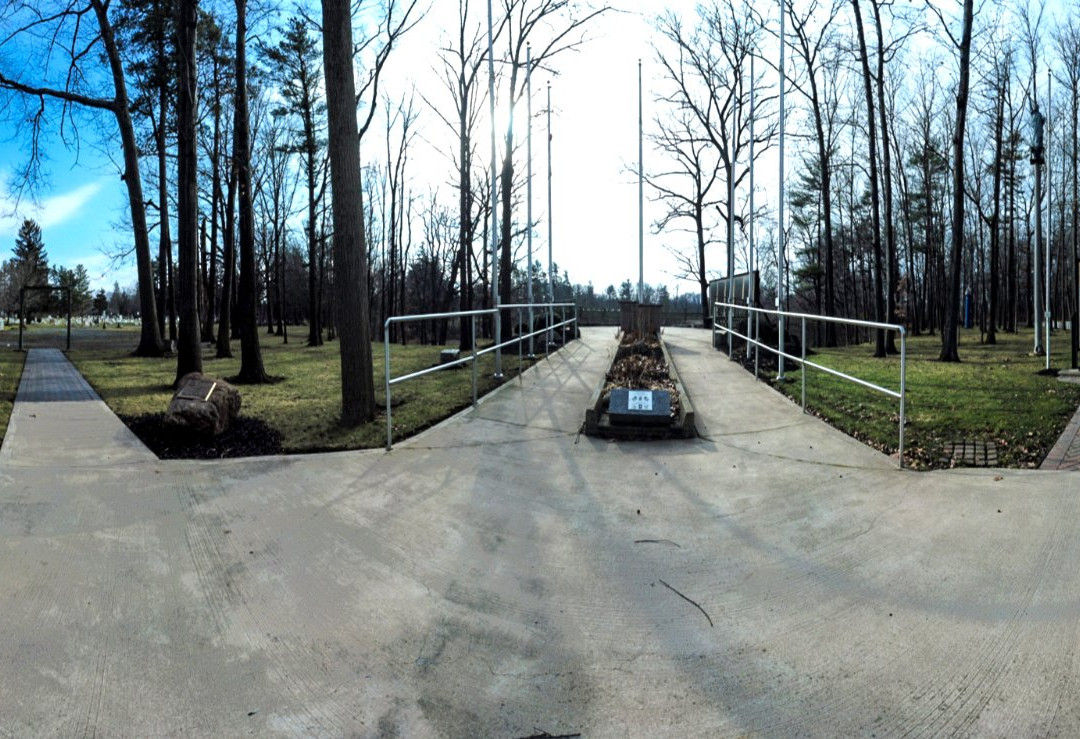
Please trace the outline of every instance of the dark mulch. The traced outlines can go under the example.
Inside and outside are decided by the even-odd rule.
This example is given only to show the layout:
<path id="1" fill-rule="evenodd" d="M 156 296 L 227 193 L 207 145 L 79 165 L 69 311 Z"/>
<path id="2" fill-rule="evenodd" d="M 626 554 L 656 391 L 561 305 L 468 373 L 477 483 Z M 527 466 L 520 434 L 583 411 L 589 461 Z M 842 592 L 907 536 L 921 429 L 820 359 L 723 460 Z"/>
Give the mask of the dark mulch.
<path id="1" fill-rule="evenodd" d="M 121 416 L 121 420 L 161 459 L 215 459 L 241 457 L 278 455 L 283 452 L 280 433 L 260 419 L 241 416 L 235 419 L 228 430 L 217 437 L 194 436 L 166 425 L 164 412 L 137 416 Z"/>

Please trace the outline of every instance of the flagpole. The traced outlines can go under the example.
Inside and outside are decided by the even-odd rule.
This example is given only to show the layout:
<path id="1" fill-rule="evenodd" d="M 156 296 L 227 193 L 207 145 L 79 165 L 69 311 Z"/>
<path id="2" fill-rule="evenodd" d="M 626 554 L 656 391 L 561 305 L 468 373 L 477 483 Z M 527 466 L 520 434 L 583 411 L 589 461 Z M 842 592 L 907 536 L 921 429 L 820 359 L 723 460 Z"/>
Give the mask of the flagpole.
<path id="1" fill-rule="evenodd" d="M 785 195 L 785 172 L 784 161 L 785 129 L 785 23 L 784 0 L 780 1 L 780 9 L 779 121 L 779 192 L 778 209 L 777 286 L 776 305 L 778 312 L 783 310 L 785 261 L 784 207 Z M 783 313 L 781 312 L 778 319 L 779 332 L 778 379 L 784 380 L 785 323 Z"/>
<path id="2" fill-rule="evenodd" d="M 492 1 L 488 0 L 487 9 L 489 92 L 489 113 L 491 128 L 490 155 L 490 171 L 491 187 L 489 228 L 490 232 L 491 270 L 491 286 L 493 301 L 493 307 L 497 309 L 500 305 L 498 282 L 498 246 L 496 236 L 496 224 L 498 191 L 497 182 L 495 99 L 495 83 L 493 41 Z M 495 377 L 502 377 L 501 349 L 499 345 L 501 341 L 501 325 L 500 312 L 496 310 L 494 314 L 495 366 Z"/>
<path id="3" fill-rule="evenodd" d="M 639 58 L 638 63 L 638 108 L 639 138 L 638 145 L 639 162 L 638 167 L 639 185 L 638 189 L 639 225 L 639 276 L 637 296 L 637 303 L 643 302 L 644 296 L 643 288 L 644 284 L 643 277 L 643 254 L 644 234 L 643 201 L 643 113 L 642 90 L 642 64 Z"/>
<path id="4" fill-rule="evenodd" d="M 528 358 L 535 358 L 532 333 L 534 324 L 533 315 L 533 252 L 532 248 L 533 224 L 532 197 L 532 92 L 531 81 L 531 45 L 527 45 L 526 55 L 527 65 L 526 75 L 527 103 L 527 248 L 528 264 L 526 272 L 527 276 L 527 294 L 529 326 L 529 347 Z"/>

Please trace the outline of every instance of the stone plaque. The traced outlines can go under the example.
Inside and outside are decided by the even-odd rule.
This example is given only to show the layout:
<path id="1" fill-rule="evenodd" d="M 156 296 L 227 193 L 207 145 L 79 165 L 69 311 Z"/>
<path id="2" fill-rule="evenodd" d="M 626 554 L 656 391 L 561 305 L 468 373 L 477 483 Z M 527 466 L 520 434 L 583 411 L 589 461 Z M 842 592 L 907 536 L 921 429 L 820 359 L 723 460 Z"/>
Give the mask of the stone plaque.
<path id="1" fill-rule="evenodd" d="M 632 390 L 624 388 L 614 388 L 611 392 L 608 410 L 609 418 L 612 424 L 633 425 L 662 425 L 670 422 L 671 402 L 670 392 L 665 390 Z"/>

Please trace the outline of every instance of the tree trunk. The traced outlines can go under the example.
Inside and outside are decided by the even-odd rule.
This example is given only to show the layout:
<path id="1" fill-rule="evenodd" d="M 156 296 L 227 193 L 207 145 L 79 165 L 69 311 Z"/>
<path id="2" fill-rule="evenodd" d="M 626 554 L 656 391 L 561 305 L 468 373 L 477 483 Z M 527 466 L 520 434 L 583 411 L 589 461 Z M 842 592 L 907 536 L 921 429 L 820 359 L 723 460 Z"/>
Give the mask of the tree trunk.
<path id="1" fill-rule="evenodd" d="M 228 191 L 225 206 L 225 221 L 222 286 L 219 324 L 216 358 L 229 358 L 233 356 L 231 348 L 232 305 L 236 247 L 235 242 L 235 202 L 237 182 L 237 165 L 233 156 L 229 174 Z"/>
<path id="2" fill-rule="evenodd" d="M 136 356 L 157 357 L 162 356 L 164 348 L 158 325 L 149 241 L 138 156 L 138 148 L 131 118 L 124 71 L 113 30 L 107 15 L 107 9 L 102 0 L 91 0 L 101 33 L 115 89 L 112 111 L 116 118 L 121 139 L 124 163 L 123 179 L 126 185 L 131 216 L 138 277 L 140 316 L 140 341 L 134 353 Z"/>
<path id="3" fill-rule="evenodd" d="M 237 162 L 240 272 L 237 301 L 241 348 L 241 366 L 236 381 L 245 384 L 265 383 L 269 381 L 264 369 L 260 346 L 256 311 L 258 299 L 256 275 L 255 243 L 251 170 L 250 130 L 246 76 L 246 0 L 236 0 L 236 42 L 235 46 L 236 76 L 234 135 L 234 155 Z"/>
<path id="4" fill-rule="evenodd" d="M 899 323 L 896 313 L 896 289 L 898 281 L 898 271 L 896 241 L 893 219 L 892 178 L 891 154 L 885 93 L 884 46 L 882 24 L 880 13 L 880 0 L 872 0 L 871 4 L 874 11 L 877 40 L 877 74 L 878 104 L 883 170 L 881 176 L 884 191 L 882 205 L 885 242 L 884 246 L 887 259 L 887 282 L 885 287 L 887 306 L 887 323 Z M 888 331 L 886 337 L 886 353 L 897 354 L 894 332 Z"/>
<path id="5" fill-rule="evenodd" d="M 875 321 L 885 322 L 885 307 L 883 297 L 883 267 L 879 205 L 880 203 L 878 186 L 877 143 L 872 84 L 859 0 L 852 0 L 859 46 L 860 59 L 863 71 L 864 87 L 868 116 L 867 120 L 869 144 L 869 171 L 873 236 L 874 270 L 873 291 L 874 295 Z M 874 356 L 879 358 L 886 357 L 885 331 L 877 329 Z"/>
<path id="6" fill-rule="evenodd" d="M 178 200 L 177 213 L 179 266 L 179 329 L 177 341 L 177 371 L 174 386 L 185 374 L 202 371 L 198 304 L 198 197 L 196 136 L 197 132 L 197 80 L 195 55 L 198 14 L 198 0 L 178 0 L 176 21 L 178 78 L 177 107 L 177 148 Z"/>
<path id="7" fill-rule="evenodd" d="M 973 14 L 973 0 L 964 0 L 962 35 L 960 45 L 960 76 L 956 99 L 956 122 L 953 140 L 953 202 L 950 277 L 940 360 L 948 362 L 960 361 L 958 351 L 958 329 L 960 301 L 960 272 L 964 241 L 964 162 L 963 153 L 970 73 L 970 54 Z"/>
<path id="8" fill-rule="evenodd" d="M 329 126 L 328 133 L 333 203 L 333 240 L 335 305 L 341 364 L 342 424 L 351 427 L 373 420 L 375 412 L 372 357 L 368 318 L 367 249 L 363 218 L 363 197 L 358 146 L 359 138 L 356 114 L 352 31 L 349 0 L 322 0 L 323 18 L 323 49 Z"/>

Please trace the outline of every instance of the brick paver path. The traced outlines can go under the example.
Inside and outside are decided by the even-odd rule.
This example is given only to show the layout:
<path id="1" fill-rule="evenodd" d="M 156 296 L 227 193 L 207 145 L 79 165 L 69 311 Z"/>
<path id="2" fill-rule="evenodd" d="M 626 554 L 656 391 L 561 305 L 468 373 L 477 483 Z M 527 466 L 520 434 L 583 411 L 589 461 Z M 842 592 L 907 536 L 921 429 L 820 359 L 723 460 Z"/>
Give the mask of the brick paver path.
<path id="1" fill-rule="evenodd" d="M 101 400 L 97 394 L 59 349 L 51 348 L 29 349 L 16 398 L 16 402 L 72 402 Z"/>
<path id="2" fill-rule="evenodd" d="M 1042 463 L 1039 469 L 1050 470 L 1080 470 L 1080 409 L 1078 409 L 1055 444 Z"/>

